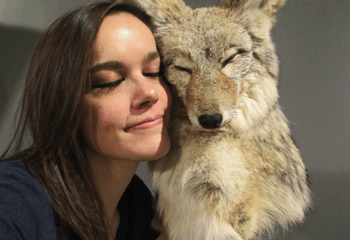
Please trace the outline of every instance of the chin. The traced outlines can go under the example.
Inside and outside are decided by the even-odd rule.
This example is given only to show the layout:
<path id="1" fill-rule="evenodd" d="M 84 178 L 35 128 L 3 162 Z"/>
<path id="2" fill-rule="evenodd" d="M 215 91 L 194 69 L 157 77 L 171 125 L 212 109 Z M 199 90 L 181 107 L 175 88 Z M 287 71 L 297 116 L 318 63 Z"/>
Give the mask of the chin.
<path id="1" fill-rule="evenodd" d="M 167 137 L 162 137 L 161 141 L 157 144 L 151 145 L 155 146 L 159 146 L 158 147 L 154 147 L 148 148 L 148 151 L 144 153 L 144 156 L 142 161 L 153 161 L 165 156 L 169 151 L 171 145 L 169 136 L 165 136 Z"/>

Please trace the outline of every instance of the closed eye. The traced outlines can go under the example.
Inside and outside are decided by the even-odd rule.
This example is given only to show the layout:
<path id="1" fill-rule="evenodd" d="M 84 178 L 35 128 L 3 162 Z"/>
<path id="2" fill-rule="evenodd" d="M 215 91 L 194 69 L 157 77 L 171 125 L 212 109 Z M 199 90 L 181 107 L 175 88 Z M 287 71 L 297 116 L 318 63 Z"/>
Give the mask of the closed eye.
<path id="1" fill-rule="evenodd" d="M 160 76 L 160 72 L 155 72 L 153 73 L 143 73 L 144 76 L 148 77 L 155 78 Z"/>
<path id="2" fill-rule="evenodd" d="M 178 70 L 189 73 L 190 74 L 192 74 L 192 69 L 191 68 L 183 67 L 175 65 L 174 67 Z"/>
<path id="3" fill-rule="evenodd" d="M 113 88 L 117 86 L 123 81 L 126 79 L 124 78 L 122 78 L 116 81 L 112 82 L 111 82 L 100 84 L 95 84 L 91 86 L 93 89 L 100 88 L 100 89 Z"/>
<path id="4" fill-rule="evenodd" d="M 238 55 L 243 53 L 246 52 L 245 50 L 241 49 L 239 49 L 238 52 L 237 52 L 229 57 L 225 60 L 222 62 L 221 67 L 222 68 L 223 68 L 229 63 Z"/>

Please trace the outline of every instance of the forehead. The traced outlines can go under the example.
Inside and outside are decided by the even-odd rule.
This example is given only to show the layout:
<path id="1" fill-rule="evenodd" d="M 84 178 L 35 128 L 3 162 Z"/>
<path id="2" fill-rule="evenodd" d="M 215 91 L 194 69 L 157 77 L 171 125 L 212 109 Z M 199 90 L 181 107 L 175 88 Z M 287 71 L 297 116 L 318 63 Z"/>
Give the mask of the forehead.
<path id="1" fill-rule="evenodd" d="M 100 26 L 98 31 L 94 42 L 92 55 L 93 59 L 97 58 L 101 55 L 113 57 L 117 54 L 125 53 L 123 52 L 127 51 L 145 49 L 153 50 L 153 52 L 156 48 L 155 40 L 152 33 L 148 26 L 135 16 L 130 13 L 126 12 L 117 12 L 109 15 L 105 17 Z"/>
<path id="2" fill-rule="evenodd" d="M 99 35 L 103 34 L 108 36 L 109 35 L 113 36 L 113 32 L 115 31 L 119 31 L 122 33 L 126 31 L 127 30 L 132 30 L 135 32 L 142 34 L 150 34 L 152 35 L 151 31 L 147 25 L 134 15 L 128 12 L 122 11 L 123 12 L 118 12 L 107 15 L 103 20 L 98 30 L 97 37 L 97 39 Z"/>

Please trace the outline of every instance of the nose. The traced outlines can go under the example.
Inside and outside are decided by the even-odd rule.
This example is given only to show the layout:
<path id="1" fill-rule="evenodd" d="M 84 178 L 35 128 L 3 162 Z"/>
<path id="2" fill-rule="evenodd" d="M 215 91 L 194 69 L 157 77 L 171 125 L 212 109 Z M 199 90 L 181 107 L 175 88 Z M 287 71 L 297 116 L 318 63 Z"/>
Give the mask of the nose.
<path id="1" fill-rule="evenodd" d="M 220 127 L 221 123 L 222 123 L 223 119 L 222 115 L 219 113 L 213 113 L 215 114 L 207 115 L 209 114 L 204 114 L 202 115 L 198 118 L 199 122 L 203 128 L 210 129 L 214 129 Z"/>
<path id="2" fill-rule="evenodd" d="M 133 108 L 138 109 L 145 108 L 143 107 L 148 107 L 154 104 L 158 101 L 159 97 L 156 85 L 145 78 L 143 81 L 138 81 L 135 85 L 134 100 L 133 98 L 132 104 Z"/>

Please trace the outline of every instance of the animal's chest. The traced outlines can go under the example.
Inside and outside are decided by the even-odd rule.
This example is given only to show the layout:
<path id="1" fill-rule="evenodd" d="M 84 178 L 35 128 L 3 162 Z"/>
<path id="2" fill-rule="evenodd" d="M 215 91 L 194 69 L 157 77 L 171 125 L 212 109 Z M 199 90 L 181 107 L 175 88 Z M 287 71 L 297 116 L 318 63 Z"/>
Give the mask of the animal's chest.
<path id="1" fill-rule="evenodd" d="M 223 133 L 219 133 L 213 132 L 214 133 L 192 132 L 186 132 L 180 133 L 176 139 L 179 145 L 182 150 L 182 152 L 185 157 L 189 155 L 194 159 L 198 159 L 209 158 L 215 161 L 215 159 L 226 159 L 229 157 L 233 162 L 239 151 L 240 147 L 240 143 L 231 136 L 227 134 Z"/>
<path id="2" fill-rule="evenodd" d="M 177 139 L 178 145 L 177 153 L 173 155 L 177 163 L 177 167 L 182 168 L 182 171 L 192 176 L 196 176 L 205 181 L 209 181 L 212 180 L 216 182 L 220 181 L 218 176 L 225 176 L 231 178 L 240 178 L 246 171 L 244 165 L 244 155 L 241 150 L 241 143 L 232 136 L 222 133 L 189 133 L 182 133 Z"/>

